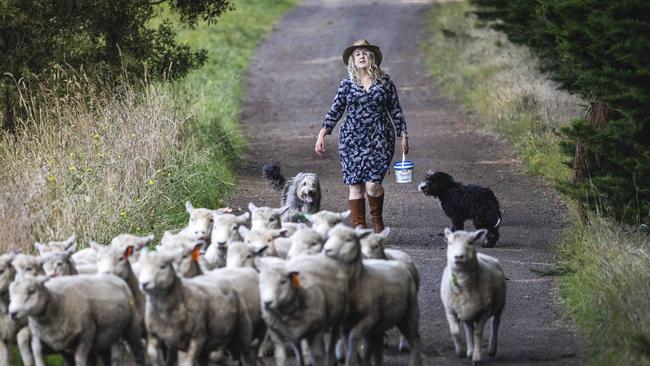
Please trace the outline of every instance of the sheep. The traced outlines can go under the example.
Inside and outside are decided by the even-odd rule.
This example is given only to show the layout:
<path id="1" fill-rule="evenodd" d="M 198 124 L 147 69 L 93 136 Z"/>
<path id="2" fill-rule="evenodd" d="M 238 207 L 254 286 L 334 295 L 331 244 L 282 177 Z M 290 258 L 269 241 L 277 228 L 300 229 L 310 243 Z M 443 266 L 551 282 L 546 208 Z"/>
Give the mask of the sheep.
<path id="1" fill-rule="evenodd" d="M 402 251 L 394 249 L 385 249 L 384 247 L 390 233 L 390 228 L 386 227 L 381 233 L 372 233 L 359 241 L 364 259 L 399 260 L 406 264 L 416 282 L 417 288 L 419 292 L 420 278 L 419 273 L 411 257 L 406 253 Z M 401 335 L 400 339 L 399 348 L 400 352 L 405 352 L 408 350 L 408 346 L 405 337 Z M 357 231 L 363 231 L 363 229 L 357 228 Z"/>
<path id="2" fill-rule="evenodd" d="M 39 255 L 54 252 L 61 252 L 66 251 L 71 249 L 73 253 L 76 248 L 76 235 L 72 234 L 69 238 L 63 241 L 51 241 L 46 243 L 38 242 L 34 243 L 34 248 L 38 251 Z"/>
<path id="3" fill-rule="evenodd" d="M 50 253 L 45 255 L 40 258 L 41 265 L 46 276 L 53 277 L 63 276 L 74 275 L 78 274 L 76 267 L 71 259 L 72 252 L 64 252 L 62 253 Z"/>
<path id="4" fill-rule="evenodd" d="M 350 298 L 349 316 L 344 325 L 345 336 L 348 347 L 346 362 L 348 366 L 357 363 L 356 353 L 363 339 L 370 345 L 364 354 L 364 363 L 371 354 L 377 363 L 381 365 L 383 354 L 383 339 L 385 331 L 396 325 L 406 338 L 411 347 L 409 362 L 410 366 L 421 365 L 419 326 L 419 312 L 416 282 L 407 266 L 399 261 L 373 260 L 363 260 L 359 240 L 370 234 L 370 229 L 360 233 L 339 223 L 328 232 L 329 236 L 323 248 L 323 254 L 336 260 L 344 266 L 348 275 Z"/>
<path id="5" fill-rule="evenodd" d="M 310 357 L 315 365 L 331 365 L 335 364 L 334 345 L 341 326 L 347 315 L 348 309 L 348 296 L 347 278 L 344 269 L 331 259 L 319 255 L 301 256 L 298 261 L 285 261 L 279 258 L 269 257 L 260 258 L 255 262 L 260 271 L 260 296 L 263 308 L 262 314 L 269 328 L 276 347 L 276 360 L 278 365 L 284 365 L 286 357 L 283 344 L 283 338 L 287 338 L 294 349 L 300 365 L 304 362 L 300 346 L 301 340 L 306 340 L 309 345 Z M 326 356 L 324 338 L 325 332 L 330 331 L 330 345 Z"/>
<path id="6" fill-rule="evenodd" d="M 291 236 L 296 230 L 305 226 L 303 223 L 298 223 L 283 221 L 281 219 L 282 215 L 291 207 L 287 206 L 281 208 L 257 207 L 254 203 L 250 202 L 248 208 L 251 214 L 251 230 L 278 229 L 283 228 L 287 230 L 287 236 Z"/>
<path id="7" fill-rule="evenodd" d="M 228 281 L 217 281 L 211 276 L 199 276 L 187 279 L 178 276 L 172 265 L 173 257 L 162 253 L 144 252 L 141 256 L 142 267 L 139 277 L 140 286 L 146 297 L 145 321 L 147 330 L 147 359 L 150 364 L 155 363 L 162 342 L 171 350 L 178 350 L 179 365 L 192 366 L 197 362 L 206 363 L 212 350 L 222 350 L 226 345 L 233 344 L 244 365 L 251 365 L 254 361 L 254 354 L 251 349 L 251 332 L 245 331 L 252 329 L 251 321 L 247 314 L 240 311 L 239 298 Z"/>
<path id="8" fill-rule="evenodd" d="M 211 236 L 210 244 L 205 253 L 205 258 L 207 269 L 212 269 L 226 266 L 226 257 L 229 242 L 239 240 L 241 242 L 242 238 L 237 228 L 247 223 L 251 215 L 248 212 L 241 215 L 225 214 L 215 216 Z"/>
<path id="9" fill-rule="evenodd" d="M 349 217 L 351 211 L 349 210 L 340 213 L 323 210 L 313 214 L 304 214 L 307 220 L 312 223 L 312 228 L 320 234 L 326 236 L 327 232 L 333 227 L 337 224 L 342 222 Z"/>
<path id="10" fill-rule="evenodd" d="M 13 342 L 17 342 L 24 364 L 29 366 L 33 365 L 30 342 L 31 334 L 29 330 L 27 319 L 13 320 L 9 315 L 8 306 L 9 308 L 9 285 L 15 280 L 16 272 L 11 263 L 16 254 L 8 253 L 0 256 L 0 365 L 11 365 L 10 358 L 10 351 L 9 347 Z"/>
<path id="11" fill-rule="evenodd" d="M 483 329 L 486 321 L 491 318 L 491 331 L 488 350 L 488 356 L 495 357 L 497 350 L 497 338 L 501 315 L 505 305 L 506 287 L 505 276 L 499 262 L 496 258 L 480 253 L 476 253 L 475 243 L 480 241 L 487 234 L 487 230 L 483 229 L 471 232 L 459 230 L 453 232 L 446 227 L 444 233 L 448 243 L 447 252 L 447 265 L 442 275 L 441 288 L 440 294 L 454 344 L 456 353 L 460 357 L 464 356 L 460 325 L 464 325 L 467 344 L 467 358 L 471 357 L 474 364 L 478 364 L 481 360 L 481 345 Z"/>
<path id="12" fill-rule="evenodd" d="M 317 254 L 321 252 L 325 240 L 323 236 L 313 229 L 305 228 L 307 229 L 301 229 L 297 231 L 291 237 L 291 247 L 287 255 L 288 260 L 304 255 Z"/>
<path id="13" fill-rule="evenodd" d="M 277 239 L 284 238 L 286 234 L 286 229 L 272 229 L 250 230 L 244 226 L 239 226 L 239 234 L 244 238 L 244 243 L 257 253 L 262 253 L 261 248 L 267 248 L 263 252 L 263 256 L 270 256 L 286 258 L 292 241 L 288 240 L 281 242 Z"/>
<path id="14" fill-rule="evenodd" d="M 10 297 L 9 314 L 14 319 L 24 319 L 28 317 L 29 325 L 32 335 L 32 348 L 37 365 L 44 365 L 42 354 L 42 342 L 56 352 L 63 352 L 67 362 L 81 366 L 88 365 L 90 352 L 96 352 L 104 364 L 110 364 L 111 348 L 121 339 L 125 339 L 140 364 L 143 360 L 142 346 L 139 339 L 140 331 L 139 323 L 135 319 L 132 294 L 125 282 L 113 275 L 87 275 L 67 276 L 52 278 L 42 276 L 36 277 L 29 275 L 19 277 L 10 286 Z"/>
<path id="15" fill-rule="evenodd" d="M 159 252 L 170 255 L 174 258 L 174 264 L 176 272 L 182 277 L 191 278 L 203 274 L 202 263 L 201 251 L 206 241 L 196 239 L 195 237 L 182 231 L 176 234 L 166 231 L 161 240 L 161 244 L 158 248 Z"/>
<path id="16" fill-rule="evenodd" d="M 244 243 L 239 241 L 235 241 L 230 243 L 228 248 L 226 268 L 237 268 L 246 267 L 255 268 L 255 264 L 254 261 L 256 257 L 256 252 L 250 247 Z"/>
<path id="17" fill-rule="evenodd" d="M 45 274 L 43 270 L 41 262 L 39 258 L 35 256 L 19 253 L 14 256 L 11 263 L 16 272 L 16 276 L 22 276 L 28 274 L 34 276 L 43 275 Z"/>

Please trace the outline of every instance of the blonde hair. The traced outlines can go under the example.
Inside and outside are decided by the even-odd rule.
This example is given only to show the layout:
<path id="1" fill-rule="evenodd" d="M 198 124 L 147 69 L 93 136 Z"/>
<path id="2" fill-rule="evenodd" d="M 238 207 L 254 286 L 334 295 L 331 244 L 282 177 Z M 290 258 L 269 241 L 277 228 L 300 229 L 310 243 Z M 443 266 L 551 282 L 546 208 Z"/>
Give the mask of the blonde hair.
<path id="1" fill-rule="evenodd" d="M 367 68 L 369 74 L 372 82 L 373 82 L 383 77 L 385 74 L 381 68 L 376 64 L 374 51 L 373 52 L 366 48 L 358 48 L 359 50 L 366 51 L 368 56 L 369 64 Z M 354 64 L 354 53 L 353 51 L 348 60 L 348 64 L 347 69 L 350 80 L 358 84 L 362 84 L 361 83 L 359 75 L 359 71 Z"/>

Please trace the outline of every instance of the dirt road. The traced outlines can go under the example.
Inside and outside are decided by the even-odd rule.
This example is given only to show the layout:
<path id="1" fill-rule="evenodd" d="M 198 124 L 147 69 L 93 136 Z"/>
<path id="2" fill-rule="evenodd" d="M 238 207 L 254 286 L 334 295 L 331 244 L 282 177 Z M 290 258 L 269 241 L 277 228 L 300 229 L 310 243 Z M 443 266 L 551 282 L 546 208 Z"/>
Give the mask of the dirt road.
<path id="1" fill-rule="evenodd" d="M 242 118 L 251 146 L 238 173 L 238 194 L 229 204 L 245 208 L 250 200 L 258 205 L 279 206 L 279 196 L 261 176 L 261 166 L 268 160 L 280 160 L 286 175 L 293 175 L 300 171 L 311 171 L 320 174 L 323 191 L 322 209 L 342 211 L 347 209 L 347 187 L 342 184 L 337 155 L 337 133 L 327 138 L 327 157 L 319 158 L 313 152 L 315 138 L 323 118 L 330 106 L 340 79 L 346 74 L 341 59 L 342 50 L 361 37 L 381 46 L 384 58 L 382 65 L 398 86 L 401 103 L 406 115 L 411 145 L 410 157 L 416 163 L 414 184 L 396 184 L 392 174 L 385 177 L 386 196 L 385 221 L 392 229 L 392 245 L 409 252 L 417 263 L 423 281 L 420 292 L 421 328 L 425 364 L 470 365 L 470 360 L 456 358 L 439 297 L 439 282 L 445 263 L 445 242 L 439 234 L 450 222 L 432 199 L 422 197 L 415 188 L 428 169 L 446 171 L 462 182 L 490 186 L 500 200 L 503 212 L 501 239 L 496 248 L 482 250 L 500 259 L 509 280 L 506 308 L 503 317 L 497 358 L 485 364 L 544 364 L 573 365 L 582 363 L 577 340 L 563 313 L 554 279 L 535 274 L 546 269 L 556 260 L 550 247 L 563 228 L 563 206 L 550 189 L 523 174 L 521 165 L 507 145 L 490 136 L 477 132 L 466 113 L 441 95 L 434 81 L 427 76 L 420 45 L 424 36 L 421 23 L 431 3 L 421 0 L 383 1 L 307 0 L 282 19 L 268 39 L 260 46 L 248 75 L 248 93 Z M 396 352 L 396 333 L 391 333 L 391 345 L 386 352 L 386 365 L 406 364 L 406 357 Z"/>

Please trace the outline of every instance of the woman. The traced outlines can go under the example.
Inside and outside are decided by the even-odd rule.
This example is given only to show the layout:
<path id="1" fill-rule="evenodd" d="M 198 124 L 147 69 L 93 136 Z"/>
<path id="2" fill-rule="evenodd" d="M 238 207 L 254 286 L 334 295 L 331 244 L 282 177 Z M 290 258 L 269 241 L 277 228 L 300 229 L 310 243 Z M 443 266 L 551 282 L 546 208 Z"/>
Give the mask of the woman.
<path id="1" fill-rule="evenodd" d="M 339 85 L 334 102 L 323 123 L 315 145 L 315 152 L 321 156 L 325 151 L 324 137 L 329 135 L 347 108 L 347 116 L 340 128 L 339 155 L 344 183 L 349 186 L 349 199 L 348 204 L 351 211 L 353 227 L 361 226 L 367 228 L 365 217 L 365 193 L 367 195 L 374 231 L 381 232 L 384 228 L 382 215 L 384 198 L 383 179 L 390 166 L 395 146 L 395 136 L 401 137 L 401 148 L 404 153 L 408 153 L 409 146 L 405 120 L 399 101 L 396 88 L 390 77 L 380 69 L 382 57 L 379 47 L 369 44 L 367 40 L 359 40 L 343 52 L 343 61 L 347 66 L 348 74 Z"/>

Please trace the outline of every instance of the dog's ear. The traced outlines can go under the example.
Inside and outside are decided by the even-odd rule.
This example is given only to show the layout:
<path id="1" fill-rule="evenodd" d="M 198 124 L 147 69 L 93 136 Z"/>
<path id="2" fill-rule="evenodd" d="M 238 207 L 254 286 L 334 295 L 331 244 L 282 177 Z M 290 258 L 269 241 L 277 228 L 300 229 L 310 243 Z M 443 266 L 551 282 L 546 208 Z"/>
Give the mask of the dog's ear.
<path id="1" fill-rule="evenodd" d="M 446 238 L 447 242 L 447 244 L 449 244 L 453 241 L 454 237 L 454 232 L 449 229 L 450 228 L 445 228 L 444 230 L 444 234 Z"/>

